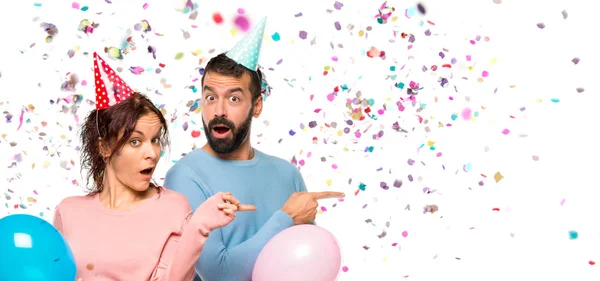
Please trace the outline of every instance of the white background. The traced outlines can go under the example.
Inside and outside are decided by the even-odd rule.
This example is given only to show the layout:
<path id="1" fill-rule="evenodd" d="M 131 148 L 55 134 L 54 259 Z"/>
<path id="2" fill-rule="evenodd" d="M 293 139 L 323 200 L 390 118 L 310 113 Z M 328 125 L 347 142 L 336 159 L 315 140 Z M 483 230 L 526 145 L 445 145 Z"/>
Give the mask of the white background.
<path id="1" fill-rule="evenodd" d="M 268 15 L 261 61 L 274 88 L 261 117 L 253 122 L 252 141 L 254 147 L 286 159 L 305 160 L 301 169 L 310 191 L 332 190 L 347 192 L 346 201 L 325 200 L 320 203 L 328 210 L 318 215 L 317 223 L 331 231 L 341 243 L 345 271 L 338 280 L 599 280 L 599 268 L 588 261 L 600 262 L 597 162 L 598 156 L 598 42 L 594 35 L 598 26 L 594 10 L 582 1 L 503 0 L 499 5 L 490 0 L 424 1 L 428 13 L 407 18 L 404 10 L 416 7 L 416 2 L 388 1 L 398 19 L 379 25 L 375 17 L 382 2 L 347 0 L 341 10 L 334 10 L 334 1 L 200 1 L 196 20 L 174 9 L 181 3 L 164 1 L 87 1 L 88 11 L 73 9 L 71 1 L 51 1 L 3 1 L 0 5 L 0 112 L 13 115 L 12 122 L 0 121 L 1 190 L 0 217 L 15 213 L 30 213 L 51 221 L 53 207 L 64 197 L 84 193 L 79 167 L 77 130 L 91 106 L 85 102 L 76 106 L 63 100 L 51 106 L 50 100 L 68 99 L 75 93 L 93 101 L 92 59 L 83 52 L 101 54 L 113 68 L 123 67 L 122 78 L 133 88 L 147 93 L 152 100 L 163 107 L 170 126 L 173 145 L 155 175 L 159 182 L 170 166 L 185 153 L 204 144 L 204 136 L 192 139 L 191 130 L 202 130 L 200 112 L 189 112 L 188 102 L 200 98 L 189 87 L 200 87 L 198 68 L 242 38 L 243 32 L 231 33 L 237 9 L 242 7 L 253 23 Z M 349 115 L 345 100 L 355 98 L 358 90 L 364 98 L 374 99 L 373 112 L 386 107 L 384 115 L 346 125 Z M 107 58 L 103 47 L 118 46 L 130 35 L 138 48 L 120 61 Z M 394 87 L 394 83 L 416 81 L 422 86 L 415 103 L 405 102 L 401 113 L 396 104 L 407 93 Z M 76 73 L 80 80 L 74 93 L 59 90 L 68 73 Z M 89 36 L 76 30 L 82 18 L 101 24 Z M 41 22 L 54 23 L 59 31 L 51 43 L 46 43 Z M 132 27 L 145 18 L 153 30 L 143 35 Z M 326 97 L 339 85 L 347 85 L 351 91 L 340 92 L 332 103 Z M 372 46 L 386 52 L 386 59 L 366 57 Z M 460 115 L 465 107 L 478 112 L 478 116 L 465 121 Z M 213 12 L 222 12 L 225 22 L 218 26 L 210 19 Z M 410 50 L 401 32 L 414 34 L 416 40 Z M 131 65 L 149 68 L 140 76 L 127 70 Z M 156 61 L 145 51 L 150 44 L 158 49 Z M 440 209 L 434 213 L 423 213 L 424 206 L 434 204 Z M 395 121 L 409 133 L 396 132 L 391 127 Z M 458 61 L 449 69 L 441 69 L 453 56 Z M 450 80 L 447 88 L 439 87 L 439 76 Z M 167 65 L 160 75 L 153 72 L 160 62 Z M 439 70 L 423 72 L 422 66 L 437 65 Z M 299 29 L 309 32 L 306 40 L 299 39 Z M 484 70 L 491 74 L 480 82 L 476 81 Z M 366 190 L 354 195 L 360 183 L 366 184 Z M 276 43 L 270 36 L 277 31 L 282 39 Z M 337 135 L 345 127 L 351 127 L 351 134 Z M 401 189 L 393 187 L 394 180 L 403 180 Z M 569 239 L 569 231 L 577 231 L 578 239 Z M 504 176 L 499 183 L 493 179 L 498 171 Z M 336 69 L 323 77 L 326 65 Z M 371 26 L 366 38 L 357 35 Z M 385 133 L 381 139 L 372 139 L 380 130 Z M 19 129 L 19 118 L 24 108 L 24 121 Z M 317 128 L 308 128 L 309 121 L 317 121 Z M 173 60 L 178 52 L 185 53 L 181 60 Z M 380 189 L 380 181 L 390 186 L 389 190 Z M 435 142 L 435 151 L 429 150 L 428 141 Z M 76 50 L 72 59 L 66 55 L 70 49 Z M 323 126 L 336 121 L 336 129 Z M 581 60 L 576 66 L 571 60 L 577 56 Z M 448 49 L 443 60 L 437 54 Z M 161 78 L 172 87 L 164 88 Z M 342 30 L 333 27 L 339 20 Z M 396 74 L 396 81 L 385 78 Z M 181 127 L 188 121 L 187 132 Z M 374 152 L 364 152 L 371 145 Z"/>

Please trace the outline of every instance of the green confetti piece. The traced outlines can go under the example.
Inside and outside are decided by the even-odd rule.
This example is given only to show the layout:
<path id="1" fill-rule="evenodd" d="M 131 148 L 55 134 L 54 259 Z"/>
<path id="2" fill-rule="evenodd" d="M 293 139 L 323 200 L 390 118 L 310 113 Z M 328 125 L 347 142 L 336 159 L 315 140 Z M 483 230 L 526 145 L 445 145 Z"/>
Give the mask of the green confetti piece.
<path id="1" fill-rule="evenodd" d="M 176 60 L 178 60 L 182 58 L 183 58 L 184 54 L 183 52 L 179 52 L 181 53 L 177 53 L 175 57 Z"/>

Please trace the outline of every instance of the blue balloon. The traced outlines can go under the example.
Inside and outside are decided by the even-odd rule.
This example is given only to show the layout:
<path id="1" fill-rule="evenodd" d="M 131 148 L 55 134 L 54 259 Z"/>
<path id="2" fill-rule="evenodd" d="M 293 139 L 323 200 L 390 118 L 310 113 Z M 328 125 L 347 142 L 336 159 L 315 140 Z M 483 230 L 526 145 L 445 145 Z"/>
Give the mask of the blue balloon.
<path id="1" fill-rule="evenodd" d="M 23 214 L 13 214 L 0 219 L 0 281 L 8 280 L 31 281 L 74 281 L 76 277 L 76 267 L 72 251 L 60 232 L 49 223 L 42 219 L 35 216 Z"/>

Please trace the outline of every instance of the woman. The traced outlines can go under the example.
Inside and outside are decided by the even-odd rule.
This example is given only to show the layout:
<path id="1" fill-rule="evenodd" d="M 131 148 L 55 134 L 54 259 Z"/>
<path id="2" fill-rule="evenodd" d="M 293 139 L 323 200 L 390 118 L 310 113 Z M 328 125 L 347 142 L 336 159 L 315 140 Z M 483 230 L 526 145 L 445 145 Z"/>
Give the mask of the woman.
<path id="1" fill-rule="evenodd" d="M 216 194 L 199 207 L 193 214 L 190 205 L 184 196 L 156 185 L 151 179 L 164 147 L 168 145 L 167 123 L 162 114 L 148 98 L 131 90 L 98 55 L 94 53 L 97 101 L 97 107 L 87 116 L 81 132 L 82 152 L 82 168 L 88 168 L 88 183 L 92 178 L 93 184 L 88 195 L 70 197 L 63 200 L 56 209 L 54 225 L 63 235 L 72 249 L 76 261 L 78 280 L 88 281 L 97 280 L 151 280 L 188 281 L 193 279 L 194 274 L 193 265 L 200 255 L 205 241 L 212 230 L 229 224 L 235 217 L 235 211 L 253 210 L 255 206 L 243 205 L 229 193 Z M 100 70 L 106 71 L 114 87 L 116 104 L 109 106 L 108 94 Z M 102 68 L 98 68 L 98 61 L 102 62 Z"/>

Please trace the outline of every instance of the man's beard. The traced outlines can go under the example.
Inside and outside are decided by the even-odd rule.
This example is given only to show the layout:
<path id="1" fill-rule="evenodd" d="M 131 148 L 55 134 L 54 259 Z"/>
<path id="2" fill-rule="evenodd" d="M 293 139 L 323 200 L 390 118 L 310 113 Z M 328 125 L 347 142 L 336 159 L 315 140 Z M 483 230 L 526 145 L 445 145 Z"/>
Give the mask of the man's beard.
<path id="1" fill-rule="evenodd" d="M 230 154 L 239 148 L 246 139 L 251 128 L 253 108 L 252 108 L 247 118 L 238 128 L 230 121 L 222 117 L 217 117 L 211 120 L 208 125 L 203 121 L 204 130 L 207 136 L 207 142 L 213 151 L 218 154 Z M 213 128 L 217 125 L 222 125 L 227 126 L 230 130 L 232 136 L 225 138 L 217 138 L 213 136 Z"/>

